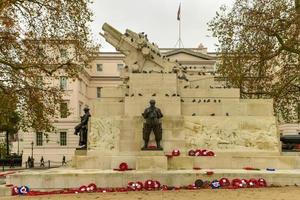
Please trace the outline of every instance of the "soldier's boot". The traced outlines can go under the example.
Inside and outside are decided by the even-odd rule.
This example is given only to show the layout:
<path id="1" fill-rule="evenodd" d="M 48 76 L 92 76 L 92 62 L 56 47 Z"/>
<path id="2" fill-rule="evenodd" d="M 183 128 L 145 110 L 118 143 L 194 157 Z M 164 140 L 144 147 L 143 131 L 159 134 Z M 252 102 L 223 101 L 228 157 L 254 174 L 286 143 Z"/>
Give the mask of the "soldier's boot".
<path id="1" fill-rule="evenodd" d="M 161 149 L 159 148 L 161 148 L 160 144 L 160 140 L 156 140 L 157 148 Z"/>
<path id="2" fill-rule="evenodd" d="M 144 144 L 143 148 L 147 148 L 148 146 L 148 144 L 149 140 L 144 140 Z"/>

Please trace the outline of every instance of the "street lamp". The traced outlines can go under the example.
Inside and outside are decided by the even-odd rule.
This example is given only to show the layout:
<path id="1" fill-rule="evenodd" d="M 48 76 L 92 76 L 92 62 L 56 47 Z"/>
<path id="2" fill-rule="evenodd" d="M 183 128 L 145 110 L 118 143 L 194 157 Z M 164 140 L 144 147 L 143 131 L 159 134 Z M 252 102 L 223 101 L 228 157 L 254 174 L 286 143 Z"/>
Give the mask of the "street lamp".
<path id="1" fill-rule="evenodd" d="M 31 158 L 33 158 L 33 148 L 34 142 L 32 140 L 31 145 Z"/>

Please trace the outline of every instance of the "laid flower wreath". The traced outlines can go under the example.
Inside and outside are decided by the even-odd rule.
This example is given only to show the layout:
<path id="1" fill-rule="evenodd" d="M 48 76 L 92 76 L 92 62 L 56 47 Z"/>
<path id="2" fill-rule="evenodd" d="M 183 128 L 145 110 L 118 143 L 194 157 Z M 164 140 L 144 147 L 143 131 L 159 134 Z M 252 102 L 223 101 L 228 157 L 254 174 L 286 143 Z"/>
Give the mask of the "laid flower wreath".
<path id="1" fill-rule="evenodd" d="M 30 190 L 28 186 L 19 186 L 21 187 L 13 186 L 12 189 L 12 195 L 23 195 L 34 196 L 41 195 L 62 194 L 72 194 L 92 192 L 99 192 L 103 193 L 110 192 L 118 192 L 137 191 L 141 191 L 143 190 L 148 191 L 152 191 L 163 190 L 161 191 L 170 190 L 176 190 L 185 189 L 189 190 L 202 189 L 209 189 L 207 188 L 216 189 L 220 188 L 223 189 L 228 189 L 251 188 L 256 188 L 267 187 L 267 183 L 265 179 L 261 178 L 257 179 L 252 178 L 248 180 L 244 179 L 240 179 L 236 178 L 231 181 L 225 177 L 218 180 L 209 181 L 205 181 L 198 179 L 192 184 L 185 186 L 180 187 L 176 186 L 171 186 L 163 185 L 157 180 L 147 180 L 143 183 L 142 181 L 130 182 L 127 185 L 127 187 L 105 188 L 98 188 L 95 183 L 92 183 L 87 186 L 83 185 L 78 188 L 72 188 L 59 190 L 47 191 L 42 191 Z"/>

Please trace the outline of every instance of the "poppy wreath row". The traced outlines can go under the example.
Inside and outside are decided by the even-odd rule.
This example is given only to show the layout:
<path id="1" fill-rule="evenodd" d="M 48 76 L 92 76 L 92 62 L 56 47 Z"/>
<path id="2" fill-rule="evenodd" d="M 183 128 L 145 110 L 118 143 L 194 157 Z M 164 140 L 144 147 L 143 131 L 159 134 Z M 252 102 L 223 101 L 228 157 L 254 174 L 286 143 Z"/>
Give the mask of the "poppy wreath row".
<path id="1" fill-rule="evenodd" d="M 196 180 L 194 184 L 189 185 L 186 189 L 192 189 L 207 188 L 218 189 L 216 188 L 230 189 L 249 188 L 254 188 L 267 187 L 267 183 L 266 183 L 265 179 L 261 178 L 257 179 L 252 178 L 248 180 L 246 179 L 237 179 L 237 178 L 230 181 L 228 178 L 222 178 L 219 180 L 207 181 L 203 181 L 200 179 Z"/>
<path id="2" fill-rule="evenodd" d="M 146 180 L 143 185 L 142 181 L 141 183 L 140 181 L 136 182 L 129 182 L 127 188 L 128 190 L 133 191 L 139 191 L 144 189 L 145 190 L 151 191 L 152 190 L 159 190 L 161 187 L 161 185 L 159 181 L 155 180 Z"/>
<path id="3" fill-rule="evenodd" d="M 80 188 L 72 189 L 65 189 L 49 191 L 42 191 L 30 190 L 28 186 L 22 186 L 18 187 L 16 186 L 12 187 L 12 195 L 24 195 L 33 196 L 42 195 L 61 194 L 66 194 L 79 193 L 90 192 L 94 192 L 98 191 L 96 184 L 92 183 L 87 186 L 84 185 L 79 187 Z"/>
<path id="4" fill-rule="evenodd" d="M 191 156 L 215 156 L 215 153 L 212 151 L 211 151 L 204 149 L 200 149 L 192 150 L 194 149 L 190 150 L 189 149 L 188 155 Z"/>
<path id="5" fill-rule="evenodd" d="M 220 188 L 225 189 L 253 188 L 258 188 L 267 186 L 266 180 L 262 178 L 256 179 L 252 178 L 248 180 L 244 179 L 234 179 L 230 181 L 228 178 L 221 178 L 220 180 L 206 181 L 200 180 L 202 179 L 197 179 L 193 184 L 186 186 L 178 187 L 163 185 L 157 180 L 146 180 L 144 183 L 140 181 L 134 182 L 129 182 L 127 187 L 110 188 L 97 188 L 96 184 L 92 183 L 87 186 L 83 185 L 76 189 L 68 189 L 49 191 L 41 191 L 29 190 L 29 186 L 24 186 L 18 187 L 14 186 L 12 189 L 12 195 L 23 195 L 34 196 L 41 195 L 62 194 L 72 194 L 92 192 L 99 192 L 103 193 L 110 192 L 119 192 L 136 191 L 140 191 L 144 190 L 148 191 L 163 190 L 161 191 L 170 190 L 176 190 L 185 189 L 189 190 L 200 189 L 210 189 L 208 188 L 216 189 Z"/>

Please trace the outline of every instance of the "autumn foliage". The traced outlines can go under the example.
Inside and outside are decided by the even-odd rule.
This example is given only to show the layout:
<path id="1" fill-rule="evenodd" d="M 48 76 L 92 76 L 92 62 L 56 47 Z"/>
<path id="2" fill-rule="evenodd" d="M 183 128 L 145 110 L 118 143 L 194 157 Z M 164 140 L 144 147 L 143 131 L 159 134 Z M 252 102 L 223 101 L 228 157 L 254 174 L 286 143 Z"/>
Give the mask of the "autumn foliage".
<path id="1" fill-rule="evenodd" d="M 16 110 L 21 120 L 20 125 L 22 128 L 31 127 L 38 130 L 50 130 L 51 126 L 51 119 L 57 116 L 57 111 L 59 107 L 59 103 L 63 100 L 63 91 L 58 84 L 53 84 L 53 82 L 63 75 L 69 78 L 76 78 L 81 70 L 89 64 L 88 56 L 91 43 L 89 39 L 89 31 L 88 24 L 91 20 L 92 13 L 89 9 L 90 0 L 0 0 L 0 96 L 4 96 L 11 101 L 1 102 L 0 109 L 0 118 L 3 117 L 2 112 L 5 112 L 9 102 L 13 102 L 17 104 Z"/>
<path id="2" fill-rule="evenodd" d="M 221 75 L 226 78 L 228 84 L 232 86 L 240 88 L 241 98 L 274 98 L 274 103 L 275 111 L 279 119 L 285 122 L 299 122 L 300 96 L 300 11 L 299 0 L 236 0 L 232 8 L 222 7 L 213 20 L 209 23 L 210 29 L 220 42 L 219 49 L 221 61 L 218 70 Z"/>

